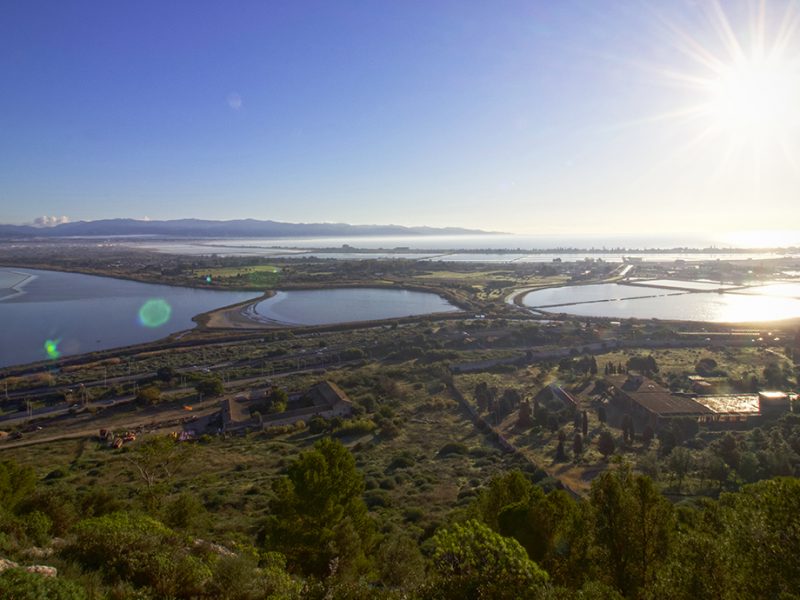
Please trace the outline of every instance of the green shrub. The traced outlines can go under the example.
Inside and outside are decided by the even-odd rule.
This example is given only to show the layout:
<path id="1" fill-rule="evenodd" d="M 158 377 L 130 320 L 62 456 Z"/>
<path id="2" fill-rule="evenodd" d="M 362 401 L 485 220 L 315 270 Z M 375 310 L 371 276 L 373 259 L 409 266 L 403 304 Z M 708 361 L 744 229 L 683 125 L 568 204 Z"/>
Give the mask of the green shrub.
<path id="1" fill-rule="evenodd" d="M 416 462 L 414 458 L 408 453 L 404 453 L 395 457 L 390 463 L 387 468 L 387 470 L 393 470 L 407 468 L 414 466 Z"/>
<path id="2" fill-rule="evenodd" d="M 46 475 L 44 479 L 48 481 L 51 480 L 62 478 L 67 474 L 63 469 L 58 468 L 51 471 Z"/>
<path id="3" fill-rule="evenodd" d="M 309 429 L 310 433 L 315 434 L 319 434 L 325 432 L 329 426 L 329 422 L 324 418 L 318 415 L 316 415 L 310 419 L 309 424 Z"/>
<path id="4" fill-rule="evenodd" d="M 378 489 L 368 490 L 364 495 L 364 500 L 366 505 L 371 509 L 377 507 L 387 507 L 391 505 L 391 500 L 389 495 L 386 491 Z"/>
<path id="5" fill-rule="evenodd" d="M 355 421 L 344 422 L 341 427 L 337 428 L 332 435 L 335 437 L 344 437 L 356 435 L 365 435 L 375 430 L 377 425 L 370 419 L 360 419 Z"/>
<path id="6" fill-rule="evenodd" d="M 468 454 L 469 450 L 465 444 L 456 442 L 451 442 L 446 444 L 438 451 L 439 456 L 447 456 L 453 454 L 465 455 Z"/>
<path id="7" fill-rule="evenodd" d="M 46 577 L 39 574 L 29 573 L 21 569 L 14 568 L 0 573 L 0 598 L 11 600 L 83 600 L 87 598 L 85 591 L 73 582 L 60 578 Z"/>
<path id="8" fill-rule="evenodd" d="M 36 545 L 41 546 L 47 544 L 50 538 L 50 534 L 53 524 L 51 519 L 44 513 L 38 511 L 34 511 L 22 517 L 22 521 L 27 537 Z"/>
<path id="9" fill-rule="evenodd" d="M 164 511 L 164 522 L 169 526 L 178 529 L 191 529 L 203 523 L 207 516 L 207 511 L 201 501 L 191 494 L 184 493 L 169 502 Z"/>
<path id="10" fill-rule="evenodd" d="M 87 519 L 79 523 L 74 530 L 75 538 L 64 550 L 65 556 L 74 560 L 87 569 L 102 570 L 109 580 L 127 580 L 137 585 L 152 585 L 160 575 L 159 571 L 163 568 L 176 540 L 173 532 L 163 524 L 149 517 L 133 513 L 114 513 L 106 516 Z"/>
<path id="11" fill-rule="evenodd" d="M 413 522 L 415 523 L 421 521 L 425 514 L 425 512 L 422 508 L 416 507 L 410 507 L 404 511 L 404 519 L 409 522 Z"/>

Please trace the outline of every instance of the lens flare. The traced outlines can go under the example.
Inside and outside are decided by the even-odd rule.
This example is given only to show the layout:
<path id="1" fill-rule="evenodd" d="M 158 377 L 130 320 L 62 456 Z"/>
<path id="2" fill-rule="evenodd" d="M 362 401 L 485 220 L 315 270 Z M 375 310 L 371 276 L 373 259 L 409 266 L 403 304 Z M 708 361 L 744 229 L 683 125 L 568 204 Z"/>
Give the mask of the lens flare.
<path id="1" fill-rule="evenodd" d="M 49 358 L 54 360 L 59 358 L 61 356 L 61 352 L 59 351 L 58 346 L 60 339 L 53 340 L 49 339 L 44 342 L 44 348 L 46 353 Z"/>
<path id="2" fill-rule="evenodd" d="M 167 323 L 170 318 L 172 310 L 168 302 L 162 299 L 151 299 L 143 304 L 138 313 L 139 321 L 143 326 L 154 328 L 159 327 Z"/>
<path id="3" fill-rule="evenodd" d="M 212 278 L 209 274 L 205 279 L 206 283 L 210 284 L 211 282 L 212 284 Z"/>

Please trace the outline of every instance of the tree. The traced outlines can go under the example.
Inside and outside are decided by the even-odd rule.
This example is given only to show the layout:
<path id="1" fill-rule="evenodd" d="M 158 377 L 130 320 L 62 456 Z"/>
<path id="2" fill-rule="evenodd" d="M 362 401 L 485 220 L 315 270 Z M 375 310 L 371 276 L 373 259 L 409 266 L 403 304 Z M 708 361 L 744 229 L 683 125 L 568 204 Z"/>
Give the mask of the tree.
<path id="1" fill-rule="evenodd" d="M 494 477 L 489 484 L 481 493 L 472 508 L 472 514 L 495 530 L 499 530 L 498 515 L 504 507 L 514 503 L 521 502 L 526 503 L 535 494 L 540 491 L 533 484 L 521 471 L 515 470 L 503 475 Z"/>
<path id="2" fill-rule="evenodd" d="M 389 536 L 383 541 L 378 550 L 377 561 L 381 582 L 390 586 L 407 591 L 417 588 L 425 578 L 425 563 L 417 543 L 411 538 L 403 534 Z"/>
<path id="3" fill-rule="evenodd" d="M 36 475 L 34 470 L 30 467 L 23 467 L 12 461 L 4 461 L 0 463 L 0 516 L 3 511 L 13 512 L 19 503 L 33 492 L 36 482 Z"/>
<path id="4" fill-rule="evenodd" d="M 622 419 L 621 427 L 623 432 L 623 440 L 627 443 L 632 443 L 633 439 L 632 431 L 633 427 L 633 422 L 631 417 L 629 414 L 625 414 Z"/>
<path id="5" fill-rule="evenodd" d="M 423 589 L 422 597 L 431 599 L 460 598 L 466 600 L 492 599 L 501 600 L 540 596 L 549 576 L 534 562 L 529 559 L 523 547 L 515 540 L 501 536 L 477 521 L 471 520 L 462 525 L 456 524 L 450 529 L 438 531 L 432 541 L 435 548 L 433 556 L 434 580 Z"/>
<path id="6" fill-rule="evenodd" d="M 267 397 L 268 413 L 280 413 L 286 411 L 288 403 L 288 394 L 284 389 L 278 388 L 272 388 L 268 398 Z"/>
<path id="7" fill-rule="evenodd" d="M 733 469 L 738 469 L 740 460 L 740 453 L 738 447 L 738 442 L 735 436 L 731 433 L 727 432 L 720 441 L 719 446 L 719 456 L 725 461 L 727 465 Z"/>
<path id="8" fill-rule="evenodd" d="M 213 565 L 213 577 L 207 589 L 207 597 L 228 600 L 261 600 L 266 598 L 270 600 L 299 600 L 301 596 L 302 582 L 293 579 L 286 571 L 284 558 L 277 553 L 267 553 L 265 566 L 259 568 L 257 559 L 247 554 L 220 557 Z"/>
<path id="9" fill-rule="evenodd" d="M 478 413 L 486 411 L 488 405 L 488 401 L 484 392 L 483 391 L 483 386 L 485 386 L 485 382 L 481 382 L 475 386 L 475 390 L 473 395 L 478 409 Z"/>
<path id="10" fill-rule="evenodd" d="M 556 461 L 560 462 L 564 462 L 566 459 L 565 445 L 563 440 L 559 440 L 557 446 L 555 455 Z"/>
<path id="11" fill-rule="evenodd" d="M 716 361 L 713 358 L 707 357 L 699 359 L 695 366 L 695 372 L 699 375 L 705 377 L 713 376 L 718 366 Z"/>
<path id="12" fill-rule="evenodd" d="M 779 364 L 774 361 L 772 361 L 766 365 L 763 370 L 763 375 L 766 385 L 775 388 L 779 388 L 787 384 L 785 373 Z"/>
<path id="13" fill-rule="evenodd" d="M 703 455 L 701 464 L 703 475 L 707 479 L 718 482 L 720 491 L 729 478 L 729 468 L 722 458 L 707 450 Z"/>
<path id="14" fill-rule="evenodd" d="M 593 509 L 596 541 L 600 560 L 614 585 L 627 597 L 637 597 L 639 590 L 649 587 L 654 579 L 659 564 L 667 558 L 671 547 L 675 525 L 672 505 L 657 490 L 650 479 L 644 476 L 632 474 L 628 467 L 613 472 L 609 471 L 603 473 L 593 481 L 590 493 L 590 503 Z"/>
<path id="15" fill-rule="evenodd" d="M 509 411 L 519 405 L 522 400 L 522 396 L 520 395 L 519 391 L 513 388 L 506 388 L 503 393 L 501 399 L 502 404 L 505 411 Z"/>
<path id="16" fill-rule="evenodd" d="M 662 456 L 668 456 L 672 452 L 676 445 L 676 437 L 671 429 L 661 429 L 658 434 L 658 438 L 660 443 L 659 449 Z"/>
<path id="17" fill-rule="evenodd" d="M 686 476 L 692 469 L 694 461 L 691 451 L 683 447 L 675 447 L 669 456 L 669 468 L 675 475 L 677 482 L 677 491 L 681 491 L 683 482 Z"/>
<path id="18" fill-rule="evenodd" d="M 155 512 L 159 508 L 160 500 L 172 478 L 190 459 L 192 447 L 186 444 L 179 444 L 171 436 L 154 436 L 133 446 L 132 450 L 125 455 L 128 462 L 133 466 L 145 485 L 143 493 L 145 505 L 150 512 Z"/>
<path id="19" fill-rule="evenodd" d="M 655 434 L 653 429 L 651 425 L 646 425 L 642 432 L 642 440 L 643 444 L 647 447 L 651 444 Z"/>
<path id="20" fill-rule="evenodd" d="M 268 546 L 282 552 L 287 558 L 290 570 L 295 570 L 321 578 L 358 569 L 364 561 L 364 551 L 371 544 L 372 527 L 362 495 L 364 490 L 363 476 L 357 471 L 352 454 L 339 442 L 326 437 L 315 444 L 314 449 L 301 455 L 288 469 L 288 474 L 273 483 L 274 498 L 269 503 L 271 513 L 267 520 L 264 532 Z"/>
<path id="21" fill-rule="evenodd" d="M 474 396 L 478 407 L 481 412 L 487 410 L 493 402 L 493 395 L 486 382 L 482 381 L 476 384 L 474 391 Z"/>
<path id="22" fill-rule="evenodd" d="M 169 526 L 175 529 L 182 530 L 196 530 L 201 526 L 205 524 L 208 518 L 208 514 L 202 502 L 194 495 L 187 493 L 183 493 L 178 496 L 167 503 L 164 510 L 164 522 Z"/>
<path id="23" fill-rule="evenodd" d="M 220 377 L 216 376 L 212 376 L 203 378 L 196 382 L 195 387 L 198 394 L 208 397 L 215 397 L 224 393 L 224 386 Z"/>
<path id="24" fill-rule="evenodd" d="M 614 453 L 616 444 L 612 435 L 607 429 L 603 429 L 600 433 L 597 444 L 598 450 L 606 459 L 607 457 Z"/>
<path id="25" fill-rule="evenodd" d="M 652 355 L 637 355 L 628 359 L 626 365 L 628 370 L 632 370 L 647 374 L 651 374 L 658 373 L 659 369 L 655 359 Z"/>
<path id="26" fill-rule="evenodd" d="M 573 453 L 576 459 L 583 453 L 583 439 L 580 433 L 575 433 L 573 440 Z"/>
<path id="27" fill-rule="evenodd" d="M 586 410 L 582 410 L 582 421 L 581 425 L 582 431 L 583 436 L 586 437 L 588 436 L 588 415 Z"/>
<path id="28" fill-rule="evenodd" d="M 318 434 L 322 433 L 327 430 L 329 426 L 329 422 L 324 418 L 318 415 L 314 415 L 309 422 L 309 431 L 313 434 Z"/>
<path id="29" fill-rule="evenodd" d="M 529 401 L 524 401 L 520 403 L 519 410 L 518 419 L 517 423 L 518 427 L 525 429 L 530 428 L 533 424 L 531 407 Z"/>
<path id="30" fill-rule="evenodd" d="M 797 557 L 800 552 L 800 480 L 793 478 L 776 478 L 746 486 L 742 493 L 725 496 L 721 499 L 724 533 L 720 540 L 726 550 L 725 555 L 732 586 L 741 598 L 792 598 L 800 588 L 800 571 L 795 560 L 781 560 L 781 557 Z"/>
<path id="31" fill-rule="evenodd" d="M 151 385 L 140 388 L 137 394 L 136 399 L 137 404 L 144 406 L 149 406 L 159 404 L 161 397 L 161 391 L 159 387 L 155 385 Z"/>
<path id="32" fill-rule="evenodd" d="M 161 381 L 167 383 L 171 381 L 177 374 L 174 368 L 170 366 L 161 366 L 157 371 L 157 378 Z"/>
<path id="33" fill-rule="evenodd" d="M 747 483 L 752 483 L 758 480 L 760 472 L 760 464 L 756 455 L 751 452 L 743 452 L 740 457 L 738 471 L 742 479 Z"/>

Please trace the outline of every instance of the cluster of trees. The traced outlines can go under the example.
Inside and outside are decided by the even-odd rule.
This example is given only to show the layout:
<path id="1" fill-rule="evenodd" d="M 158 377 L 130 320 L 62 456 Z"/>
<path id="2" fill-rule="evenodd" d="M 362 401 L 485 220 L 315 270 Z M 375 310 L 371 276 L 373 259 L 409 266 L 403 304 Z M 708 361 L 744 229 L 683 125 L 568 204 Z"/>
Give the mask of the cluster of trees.
<path id="1" fill-rule="evenodd" d="M 489 387 L 485 380 L 476 384 L 473 394 L 480 412 L 488 412 L 494 415 L 498 421 L 503 418 L 519 407 L 522 401 L 522 397 L 518 390 L 511 388 L 507 388 L 501 393 L 495 387 Z"/>
<path id="2" fill-rule="evenodd" d="M 633 370 L 648 375 L 659 373 L 659 368 L 655 359 L 652 355 L 636 355 L 629 358 L 626 363 L 626 367 L 628 371 Z"/>
<path id="3" fill-rule="evenodd" d="M 693 478 L 698 481 L 701 488 L 711 485 L 719 489 L 737 490 L 741 485 L 779 476 L 800 476 L 800 417 L 794 414 L 787 414 L 767 428 L 755 428 L 746 432 L 727 432 L 710 441 L 707 435 L 700 434 L 695 423 L 693 427 L 679 420 L 674 423 L 672 427 L 659 432 L 661 461 L 648 470 L 657 477 L 659 468 L 669 474 L 676 489 L 682 492 L 685 479 Z"/>
<path id="4" fill-rule="evenodd" d="M 558 367 L 559 371 L 563 372 L 567 371 L 576 373 L 596 375 L 598 372 L 598 367 L 596 359 L 593 355 L 585 355 L 578 358 L 565 358 L 559 361 Z"/>
<path id="5" fill-rule="evenodd" d="M 598 599 L 798 598 L 800 570 L 793 558 L 800 550 L 800 480 L 782 477 L 757 483 L 718 499 L 675 506 L 659 493 L 652 480 L 622 465 L 597 476 L 586 499 L 576 500 L 560 489 L 547 493 L 519 470 L 494 478 L 468 506 L 454 509 L 446 523 L 417 539 L 377 520 L 364 503 L 364 481 L 351 453 L 337 441 L 324 438 L 290 465 L 285 475 L 273 481 L 268 511 L 255 541 L 228 549 L 197 540 L 203 524 L 180 517 L 206 510 L 186 495 L 162 504 L 136 504 L 94 491 L 40 489 L 32 470 L 0 462 L 0 551 L 11 554 L 32 543 L 46 544 L 53 535 L 64 538 L 53 558 L 63 574 L 51 580 L 13 568 L 0 575 L 0 597 L 78 600 L 93 597 L 274 599 L 311 598 L 416 598 L 420 600 L 541 598 L 547 600 Z M 154 455 L 174 449 L 160 440 L 150 450 Z"/>

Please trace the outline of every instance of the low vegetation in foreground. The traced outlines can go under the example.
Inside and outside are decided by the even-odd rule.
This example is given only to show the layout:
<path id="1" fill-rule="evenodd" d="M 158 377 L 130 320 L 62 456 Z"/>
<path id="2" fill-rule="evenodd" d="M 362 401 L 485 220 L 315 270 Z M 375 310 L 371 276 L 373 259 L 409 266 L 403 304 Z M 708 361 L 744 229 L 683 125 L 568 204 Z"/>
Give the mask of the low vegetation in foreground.
<path id="1" fill-rule="evenodd" d="M 238 532 L 216 530 L 213 522 L 232 509 L 179 487 L 172 475 L 183 469 L 201 469 L 196 449 L 167 437 L 151 437 L 123 454 L 137 484 L 123 487 L 76 484 L 68 472 L 54 471 L 39 479 L 33 469 L 7 459 L 0 464 L 0 551 L 15 562 L 2 561 L 0 597 L 17 599 L 150 598 L 503 598 L 797 598 L 800 575 L 793 557 L 800 549 L 800 480 L 775 477 L 718 498 L 674 505 L 661 495 L 650 478 L 635 473 L 622 462 L 595 478 L 587 498 L 577 500 L 562 490 L 546 490 L 523 471 L 513 470 L 492 477 L 466 502 L 452 503 L 439 523 L 421 529 L 413 525 L 422 515 L 400 505 L 376 510 L 355 455 L 337 440 L 324 436 L 286 465 L 281 475 L 268 482 L 259 480 L 241 494 L 232 495 L 240 524 Z M 17 565 L 46 564 L 59 570 L 55 577 L 27 571 Z M 389 471 L 402 472 L 411 465 L 399 456 Z M 107 465 L 102 459 L 93 469 L 101 472 Z"/>

